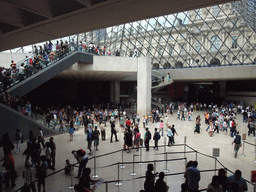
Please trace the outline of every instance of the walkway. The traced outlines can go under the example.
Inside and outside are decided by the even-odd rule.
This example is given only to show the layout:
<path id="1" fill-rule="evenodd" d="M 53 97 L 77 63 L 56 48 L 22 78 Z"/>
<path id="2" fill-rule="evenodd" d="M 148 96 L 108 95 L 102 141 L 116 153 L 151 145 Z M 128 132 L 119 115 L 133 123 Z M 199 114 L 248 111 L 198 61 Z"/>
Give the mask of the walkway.
<path id="1" fill-rule="evenodd" d="M 233 146 L 231 144 L 232 140 L 230 136 L 220 133 L 211 137 L 204 131 L 206 126 L 202 117 L 202 122 L 201 135 L 193 134 L 193 129 L 195 125 L 195 119 L 197 115 L 203 116 L 203 112 L 195 111 L 192 118 L 192 121 L 181 121 L 176 118 L 176 112 L 174 116 L 169 116 L 169 124 L 175 124 L 178 135 L 175 139 L 176 144 L 182 144 L 184 141 L 184 136 L 187 136 L 187 144 L 200 152 L 210 155 L 212 155 L 212 148 L 220 148 L 220 154 L 219 161 L 233 171 L 239 168 L 242 172 L 244 178 L 250 180 L 251 170 L 255 170 L 256 164 L 251 160 L 254 160 L 254 146 L 245 145 L 245 151 L 246 157 L 241 157 L 242 149 L 240 149 L 238 157 L 234 158 Z M 87 148 L 87 144 L 83 129 L 81 129 L 75 132 L 74 141 L 70 142 L 68 133 L 55 136 L 54 137 L 57 146 L 56 171 L 64 167 L 66 159 L 70 159 L 72 163 L 76 163 L 71 153 L 73 149 Z M 72 191 L 68 189 L 70 182 L 70 177 L 65 175 L 63 171 L 50 177 L 46 180 L 47 184 L 46 192 L 57 191 L 65 192 Z M 119 142 L 110 143 L 110 128 L 108 123 L 107 130 L 107 141 L 100 141 L 100 146 L 97 155 L 99 155 L 121 149 L 123 144 L 122 134 L 119 130 L 118 136 Z M 118 187 L 113 184 L 109 184 L 109 191 L 114 192 L 120 191 L 137 192 L 143 188 L 144 179 L 127 182 L 123 182 L 123 185 Z M 126 168 L 120 170 L 120 179 L 128 179 L 134 177 L 144 176 L 146 169 L 146 164 L 140 165 L 136 164 L 135 167 L 136 176 L 131 176 L 132 169 L 132 165 L 126 165 Z M 16 162 L 16 168 L 19 175 L 16 183 L 17 185 L 16 190 L 22 185 L 23 181 L 21 178 L 22 172 L 24 166 L 25 156 L 21 154 L 13 154 Z M 98 169 L 97 174 L 105 180 L 117 180 L 117 169 L 115 165 L 114 167 Z M 100 167 L 115 163 L 121 160 L 121 152 L 107 157 L 97 159 L 97 166 Z M 181 175 L 176 176 L 166 177 L 167 184 L 171 187 L 172 191 L 176 192 L 180 190 L 180 184 L 185 181 Z M 203 170 L 210 169 L 214 169 L 214 160 L 198 155 L 199 169 Z M 169 173 L 184 171 L 184 161 L 175 161 L 168 164 Z M 211 176 L 215 173 L 211 172 L 212 173 L 202 173 L 201 176 L 200 189 L 206 188 L 211 181 Z M 164 151 L 162 147 L 158 152 L 152 149 L 147 153 L 143 150 L 143 160 L 151 160 L 154 158 L 163 159 L 163 156 L 153 156 L 153 155 Z M 247 133 L 247 124 L 242 122 L 242 115 L 237 116 L 238 130 L 242 133 Z M 124 152 L 124 161 L 132 162 L 133 154 L 140 154 L 134 150 L 128 154 Z M 156 170 L 159 172 L 165 170 L 165 163 L 157 163 Z M 179 147 L 168 147 L 166 151 L 183 151 L 183 146 Z M 168 159 L 178 158 L 182 158 L 183 154 L 173 155 L 168 156 Z M 188 160 L 195 160 L 195 153 L 187 154 Z M 152 133 L 157 124 L 148 123 L 151 133 Z M 105 185 L 101 185 L 96 191 L 101 192 L 105 191 Z M 247 142 L 254 143 L 255 141 L 252 136 L 247 139 Z M 93 167 L 94 161 L 90 160 L 88 164 L 89 167 Z M 21 148 L 23 152 L 25 150 L 26 144 L 24 143 Z M 160 141 L 160 145 L 163 145 L 164 140 L 162 136 Z M 48 174 L 52 174 L 53 170 L 48 170 Z M 3 157 L 2 150 L 0 151 L 0 157 Z M 141 128 L 142 135 L 144 135 L 144 130 Z M 252 191 L 250 184 L 248 191 Z M 152 139 L 149 145 L 153 145 Z M 136 157 L 136 161 L 139 161 L 139 157 Z M 77 167 L 75 170 L 75 176 L 77 173 Z M 77 183 L 79 179 L 75 179 L 75 183 Z"/>

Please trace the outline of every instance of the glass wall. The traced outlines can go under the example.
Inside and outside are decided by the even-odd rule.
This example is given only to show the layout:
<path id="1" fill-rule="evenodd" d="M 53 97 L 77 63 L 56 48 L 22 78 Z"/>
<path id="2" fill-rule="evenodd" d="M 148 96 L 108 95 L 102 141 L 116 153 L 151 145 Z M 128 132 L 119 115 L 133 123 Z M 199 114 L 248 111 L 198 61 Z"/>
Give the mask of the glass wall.
<path id="1" fill-rule="evenodd" d="M 255 26 L 255 2 L 251 0 L 222 4 L 200 9 L 162 16 L 130 23 L 120 25 L 99 30 L 88 32 L 84 34 L 80 34 L 80 39 L 86 40 L 87 43 L 93 43 L 95 47 L 99 46 L 99 50 L 106 46 L 106 54 L 110 52 L 114 56 L 117 50 L 120 52 L 120 56 L 131 57 L 148 56 L 152 57 L 152 62 L 153 66 L 168 67 L 200 67 L 212 65 L 227 65 L 253 63 L 255 56 L 255 51 L 254 46 L 256 45 Z M 247 10 L 246 15 L 244 10 Z"/>

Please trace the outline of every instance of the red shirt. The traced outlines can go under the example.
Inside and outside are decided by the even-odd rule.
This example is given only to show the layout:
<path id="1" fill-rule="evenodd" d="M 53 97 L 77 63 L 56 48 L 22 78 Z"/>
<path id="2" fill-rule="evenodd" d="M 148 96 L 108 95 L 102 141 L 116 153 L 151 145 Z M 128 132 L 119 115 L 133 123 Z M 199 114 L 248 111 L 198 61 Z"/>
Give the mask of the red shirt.
<path id="1" fill-rule="evenodd" d="M 126 123 L 127 126 L 130 126 L 132 124 L 130 120 L 127 120 Z"/>

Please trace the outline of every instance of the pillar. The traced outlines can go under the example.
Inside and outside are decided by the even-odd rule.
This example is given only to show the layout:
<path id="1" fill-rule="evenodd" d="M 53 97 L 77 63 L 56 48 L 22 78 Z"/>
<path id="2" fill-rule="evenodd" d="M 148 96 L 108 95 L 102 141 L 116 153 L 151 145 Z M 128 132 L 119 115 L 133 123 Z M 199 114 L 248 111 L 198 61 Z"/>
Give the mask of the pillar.
<path id="1" fill-rule="evenodd" d="M 120 81 L 111 81 L 110 84 L 110 102 L 114 103 L 115 101 L 116 103 L 120 102 Z"/>
<path id="2" fill-rule="evenodd" d="M 120 81 L 114 81 L 114 102 L 118 102 L 116 103 L 120 102 Z"/>
<path id="3" fill-rule="evenodd" d="M 139 113 L 141 117 L 151 111 L 151 58 L 147 57 L 140 57 L 138 58 L 137 69 L 137 113 Z"/>
<path id="4" fill-rule="evenodd" d="M 113 103 L 114 101 L 114 83 L 112 80 L 110 83 L 110 103 Z"/>
<path id="5" fill-rule="evenodd" d="M 220 81 L 219 90 L 219 97 L 224 98 L 225 98 L 226 94 L 226 81 Z"/>

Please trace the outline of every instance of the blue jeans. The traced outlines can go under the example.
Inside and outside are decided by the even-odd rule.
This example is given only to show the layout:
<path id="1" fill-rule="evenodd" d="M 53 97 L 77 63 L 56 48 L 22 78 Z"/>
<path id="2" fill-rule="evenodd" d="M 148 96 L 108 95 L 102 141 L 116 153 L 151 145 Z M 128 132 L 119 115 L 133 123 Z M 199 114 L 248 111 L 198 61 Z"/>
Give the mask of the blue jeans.
<path id="1" fill-rule="evenodd" d="M 163 128 L 160 128 L 159 131 L 159 135 L 161 132 L 162 130 L 162 137 L 163 135 Z"/>

